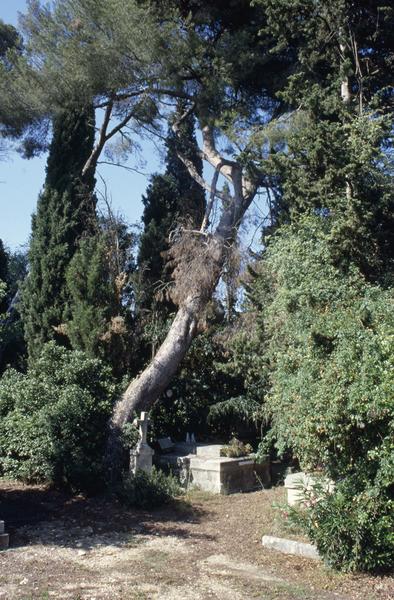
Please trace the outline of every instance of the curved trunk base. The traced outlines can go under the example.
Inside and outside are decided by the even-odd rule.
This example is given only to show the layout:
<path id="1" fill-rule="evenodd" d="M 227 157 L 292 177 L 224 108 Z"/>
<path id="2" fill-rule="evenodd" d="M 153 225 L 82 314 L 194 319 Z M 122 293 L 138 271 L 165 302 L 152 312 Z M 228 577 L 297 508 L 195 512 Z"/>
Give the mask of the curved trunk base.
<path id="1" fill-rule="evenodd" d="M 109 433 L 105 461 L 105 467 L 111 483 L 119 478 L 124 462 L 124 450 L 121 437 L 123 426 L 129 421 L 133 414 L 144 410 L 148 412 L 156 401 L 169 385 L 181 362 L 188 350 L 196 334 L 198 319 L 201 308 L 195 300 L 189 299 L 178 311 L 165 340 L 159 349 L 156 355 L 144 371 L 134 380 L 130 384 L 115 406 L 109 426 Z"/>

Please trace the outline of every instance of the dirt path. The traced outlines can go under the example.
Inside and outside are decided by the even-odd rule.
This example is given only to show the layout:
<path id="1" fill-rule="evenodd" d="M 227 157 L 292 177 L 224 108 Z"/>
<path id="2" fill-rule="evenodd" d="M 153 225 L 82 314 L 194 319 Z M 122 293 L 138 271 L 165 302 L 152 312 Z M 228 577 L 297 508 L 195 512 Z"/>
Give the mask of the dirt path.
<path id="1" fill-rule="evenodd" d="M 71 498 L 34 486 L 24 486 L 1 482 L 0 487 L 0 518 L 4 518 L 11 534 L 12 546 L 9 551 L 0 554 L 0 599 L 12 600 L 16 599 L 127 600 L 159 599 L 164 600 L 244 600 L 249 598 L 291 600 L 311 599 L 388 600 L 394 597 L 394 579 L 389 577 L 346 576 L 334 574 L 315 561 L 285 556 L 268 551 L 261 546 L 261 535 L 282 533 L 272 502 L 283 501 L 283 489 L 221 497 L 194 493 L 187 501 L 154 512 L 128 511 L 104 498 L 86 499 L 81 497 Z"/>

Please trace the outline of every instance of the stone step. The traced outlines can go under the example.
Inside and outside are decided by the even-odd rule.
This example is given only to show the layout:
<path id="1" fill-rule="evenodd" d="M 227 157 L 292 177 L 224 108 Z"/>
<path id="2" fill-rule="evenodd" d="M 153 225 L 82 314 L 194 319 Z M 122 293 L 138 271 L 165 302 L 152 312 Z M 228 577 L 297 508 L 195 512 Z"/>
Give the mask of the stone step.
<path id="1" fill-rule="evenodd" d="M 3 534 L 5 530 L 5 528 L 4 521 L 0 520 L 0 534 Z"/>
<path id="2" fill-rule="evenodd" d="M 9 546 L 9 534 L 7 533 L 1 533 L 0 536 L 0 550 L 4 550 L 8 548 Z"/>

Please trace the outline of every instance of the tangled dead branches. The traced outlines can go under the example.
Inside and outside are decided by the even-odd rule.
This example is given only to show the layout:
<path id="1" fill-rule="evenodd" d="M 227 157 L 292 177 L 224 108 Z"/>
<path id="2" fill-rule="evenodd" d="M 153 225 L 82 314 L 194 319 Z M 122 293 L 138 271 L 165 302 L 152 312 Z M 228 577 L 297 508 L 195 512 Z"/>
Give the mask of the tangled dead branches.
<path id="1" fill-rule="evenodd" d="M 211 296 L 221 274 L 226 254 L 225 242 L 221 239 L 208 233 L 180 228 L 173 233 L 170 248 L 167 255 L 169 261 L 168 266 L 172 272 L 173 284 L 170 290 L 170 297 L 175 304 L 179 305 L 188 297 L 192 296 L 200 300 L 202 307 Z"/>

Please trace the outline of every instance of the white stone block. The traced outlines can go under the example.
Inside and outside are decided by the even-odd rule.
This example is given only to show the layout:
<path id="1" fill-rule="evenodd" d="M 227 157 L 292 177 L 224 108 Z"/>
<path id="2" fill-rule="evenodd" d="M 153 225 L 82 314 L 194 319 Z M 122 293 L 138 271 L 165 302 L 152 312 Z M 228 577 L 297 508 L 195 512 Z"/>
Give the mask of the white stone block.
<path id="1" fill-rule="evenodd" d="M 196 452 L 196 456 L 198 457 L 211 458 L 215 457 L 219 458 L 221 450 L 224 446 L 220 444 L 200 444 L 202 445 L 197 445 Z"/>
<path id="2" fill-rule="evenodd" d="M 191 482 L 195 485 L 206 491 L 217 494 L 228 494 L 253 490 L 260 487 L 260 479 L 267 488 L 270 484 L 269 470 L 268 468 L 269 462 L 267 457 L 267 463 L 263 465 L 256 465 L 253 458 L 245 457 L 236 458 L 220 457 L 209 457 L 198 455 L 190 455 L 190 462 Z M 257 478 L 256 472 L 259 474 Z"/>
<path id="3" fill-rule="evenodd" d="M 144 472 L 150 473 L 152 469 L 154 450 L 146 444 L 140 444 L 136 449 L 131 451 L 130 456 L 130 470 L 135 474 L 139 470 L 146 471 Z"/>
<path id="4" fill-rule="evenodd" d="M 304 490 L 306 487 L 306 474 L 303 472 L 296 473 L 287 475 L 284 482 L 284 486 L 287 491 L 287 503 L 291 506 L 296 506 L 300 504 L 305 498 L 304 494 Z"/>
<path id="5" fill-rule="evenodd" d="M 317 560 L 321 559 L 315 546 L 311 544 L 299 542 L 292 540 L 270 536 L 263 536 L 262 541 L 262 546 L 284 553 Z"/>

